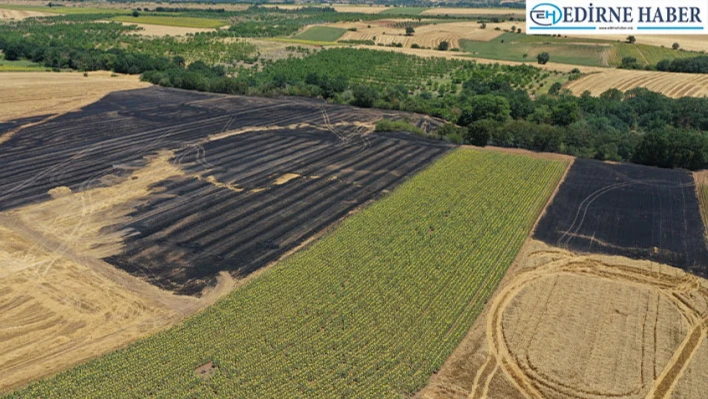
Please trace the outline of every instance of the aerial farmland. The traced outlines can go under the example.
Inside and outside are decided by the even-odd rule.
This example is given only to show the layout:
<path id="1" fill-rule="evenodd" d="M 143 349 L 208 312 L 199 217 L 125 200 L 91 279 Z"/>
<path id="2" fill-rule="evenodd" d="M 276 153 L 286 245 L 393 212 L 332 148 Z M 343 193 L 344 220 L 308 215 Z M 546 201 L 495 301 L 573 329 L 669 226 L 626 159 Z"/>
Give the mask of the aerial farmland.
<path id="1" fill-rule="evenodd" d="M 708 61 L 705 36 L 527 35 L 523 2 L 466 3 L 296 4 L 194 3 L 0 0 L 0 398 L 410 398 L 581 399 L 704 398 L 708 383 Z"/>

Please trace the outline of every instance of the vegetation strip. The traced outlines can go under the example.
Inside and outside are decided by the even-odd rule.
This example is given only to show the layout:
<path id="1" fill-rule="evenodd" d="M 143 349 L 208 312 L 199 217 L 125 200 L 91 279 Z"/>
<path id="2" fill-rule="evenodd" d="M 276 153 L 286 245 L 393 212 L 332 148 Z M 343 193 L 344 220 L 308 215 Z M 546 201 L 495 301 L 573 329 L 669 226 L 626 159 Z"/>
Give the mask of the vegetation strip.
<path id="1" fill-rule="evenodd" d="M 8 397 L 185 397 L 398 397 L 415 393 L 440 366 L 465 334 L 519 251 L 528 233 L 566 168 L 563 162 L 484 151 L 460 149 L 442 159 L 384 199 L 345 221 L 336 231 L 292 257 L 181 326 L 17 392 Z M 209 376 L 201 379 L 194 371 L 212 361 Z"/>
<path id="2" fill-rule="evenodd" d="M 140 16 L 136 17 L 130 16 L 117 16 L 112 18 L 112 20 L 122 22 L 167 26 L 196 28 L 218 28 L 227 24 L 223 21 L 214 19 L 187 17 L 157 16 Z"/>

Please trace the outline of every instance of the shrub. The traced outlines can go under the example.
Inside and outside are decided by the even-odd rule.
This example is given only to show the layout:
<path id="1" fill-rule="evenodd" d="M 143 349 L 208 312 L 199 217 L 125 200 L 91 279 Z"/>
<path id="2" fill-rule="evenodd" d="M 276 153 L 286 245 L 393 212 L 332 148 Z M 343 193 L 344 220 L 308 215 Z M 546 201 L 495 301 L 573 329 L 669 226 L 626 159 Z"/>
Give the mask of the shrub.
<path id="1" fill-rule="evenodd" d="M 542 52 L 537 55 L 537 58 L 538 64 L 544 65 L 545 64 L 550 60 L 550 56 L 548 52 Z"/>

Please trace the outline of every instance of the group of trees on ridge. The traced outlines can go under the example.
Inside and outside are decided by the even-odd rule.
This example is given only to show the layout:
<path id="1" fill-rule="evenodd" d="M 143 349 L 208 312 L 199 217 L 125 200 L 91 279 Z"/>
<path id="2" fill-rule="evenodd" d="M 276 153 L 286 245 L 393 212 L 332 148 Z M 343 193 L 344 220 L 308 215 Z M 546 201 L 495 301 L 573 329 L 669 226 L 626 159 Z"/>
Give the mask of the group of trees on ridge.
<path id="1" fill-rule="evenodd" d="M 438 133 L 452 141 L 562 153 L 583 157 L 669 167 L 700 169 L 708 167 L 708 98 L 683 98 L 675 100 L 644 89 L 636 89 L 623 93 L 613 89 L 594 98 L 588 92 L 578 97 L 557 88 L 548 95 L 532 97 L 515 79 L 531 70 L 529 66 L 509 67 L 504 73 L 482 74 L 456 84 L 456 89 L 438 93 L 399 84 L 377 85 L 341 72 L 350 62 L 342 61 L 339 67 L 315 63 L 308 64 L 296 59 L 283 61 L 277 65 L 267 65 L 261 70 L 244 70 L 236 77 L 228 76 L 224 68 L 198 61 L 187 64 L 181 56 L 169 58 L 118 49 L 75 48 L 60 43 L 40 44 L 0 37 L 0 47 L 8 60 L 24 58 L 50 66 L 59 66 L 82 70 L 106 69 L 121 73 L 142 74 L 142 79 L 162 86 L 234 94 L 263 95 L 294 95 L 316 97 L 339 103 L 416 112 L 444 118 L 452 123 Z M 336 56 L 348 59 L 386 57 L 386 53 L 372 50 L 333 49 L 321 51 L 307 58 L 325 60 Z M 671 62 L 691 68 L 701 68 L 705 60 L 692 61 L 685 59 Z M 297 74 L 282 74 L 297 62 L 301 72 Z"/>

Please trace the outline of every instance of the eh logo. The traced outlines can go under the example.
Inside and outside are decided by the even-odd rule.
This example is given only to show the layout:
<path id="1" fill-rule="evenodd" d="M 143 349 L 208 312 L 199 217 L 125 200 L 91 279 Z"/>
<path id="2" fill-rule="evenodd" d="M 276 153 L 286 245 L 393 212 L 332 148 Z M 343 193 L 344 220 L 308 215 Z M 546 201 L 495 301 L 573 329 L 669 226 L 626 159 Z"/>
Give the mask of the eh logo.
<path id="1" fill-rule="evenodd" d="M 562 16 L 562 12 L 560 8 L 553 4 L 547 3 L 542 3 L 534 7 L 530 12 L 530 16 L 533 22 L 538 25 L 543 26 L 551 26 L 557 23 L 561 20 Z"/>

